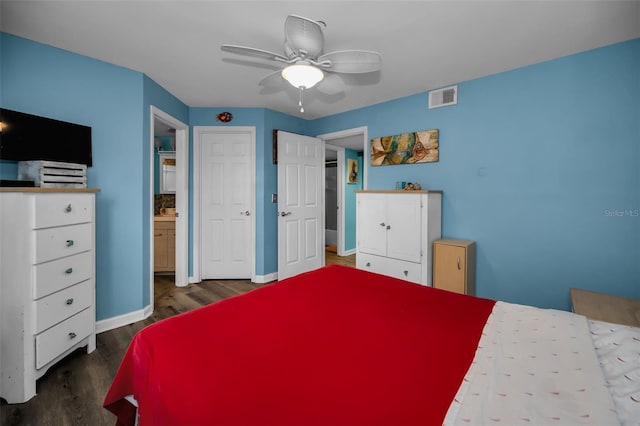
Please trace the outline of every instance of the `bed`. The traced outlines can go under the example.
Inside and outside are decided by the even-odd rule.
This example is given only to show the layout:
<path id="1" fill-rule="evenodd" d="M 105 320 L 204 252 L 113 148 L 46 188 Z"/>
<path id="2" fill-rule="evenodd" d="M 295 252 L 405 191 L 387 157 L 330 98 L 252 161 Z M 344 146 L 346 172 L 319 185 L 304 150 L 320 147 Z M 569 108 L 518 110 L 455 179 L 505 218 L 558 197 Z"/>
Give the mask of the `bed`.
<path id="1" fill-rule="evenodd" d="M 545 310 L 443 291 L 344 266 L 332 265 L 269 285 L 148 326 L 135 335 L 106 396 L 104 406 L 118 417 L 118 424 L 166 425 L 336 425 L 593 424 L 638 424 L 640 417 L 640 329 L 588 321 L 585 317 L 562 311 Z"/>

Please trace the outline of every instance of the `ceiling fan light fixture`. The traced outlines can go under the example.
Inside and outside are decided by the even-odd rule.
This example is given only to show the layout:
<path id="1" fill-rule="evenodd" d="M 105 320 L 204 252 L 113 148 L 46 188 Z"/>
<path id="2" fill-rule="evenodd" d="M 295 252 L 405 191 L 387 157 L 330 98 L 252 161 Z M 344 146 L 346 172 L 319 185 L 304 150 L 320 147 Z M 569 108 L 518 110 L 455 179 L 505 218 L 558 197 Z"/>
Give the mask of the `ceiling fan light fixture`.
<path id="1" fill-rule="evenodd" d="M 300 89 L 309 89 L 324 79 L 324 74 L 321 70 L 311 65 L 298 63 L 286 67 L 282 72 L 282 77 L 286 80 L 293 86 Z"/>

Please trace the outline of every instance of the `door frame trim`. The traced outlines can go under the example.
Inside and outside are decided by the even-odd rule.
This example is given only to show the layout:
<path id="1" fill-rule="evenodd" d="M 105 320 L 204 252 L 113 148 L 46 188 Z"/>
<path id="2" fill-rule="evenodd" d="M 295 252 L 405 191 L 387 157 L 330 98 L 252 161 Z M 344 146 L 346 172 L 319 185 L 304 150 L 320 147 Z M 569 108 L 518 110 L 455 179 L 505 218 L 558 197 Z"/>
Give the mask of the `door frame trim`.
<path id="1" fill-rule="evenodd" d="M 250 234 L 251 254 L 251 281 L 256 282 L 256 173 L 256 128 L 253 126 L 193 126 L 193 208 L 192 212 L 193 218 L 192 222 L 193 224 L 192 242 L 193 252 L 193 277 L 196 283 L 202 281 L 200 257 L 202 252 L 202 242 L 200 237 L 201 227 L 201 173 L 200 154 L 202 146 L 201 135 L 204 133 L 217 133 L 221 134 L 238 133 L 248 133 L 251 139 L 250 144 L 250 175 L 248 184 L 250 188 L 250 210 L 252 214 L 250 222 L 251 226 Z"/>
<path id="2" fill-rule="evenodd" d="M 319 135 L 315 137 L 324 141 L 326 146 L 331 146 L 333 140 L 339 139 L 351 136 L 362 135 L 363 141 L 363 167 L 362 174 L 363 190 L 368 189 L 368 181 L 369 153 L 370 147 L 368 143 L 368 126 L 353 128 Z M 343 207 L 339 217 L 338 232 L 338 256 L 344 256 L 352 253 L 347 253 L 345 246 L 345 232 L 346 222 L 344 205 L 345 205 L 345 185 L 346 180 L 344 175 L 338 181 L 339 193 L 341 190 L 342 196 L 340 202 Z M 343 164 L 342 171 L 344 173 L 344 148 L 342 154 L 342 160 Z M 323 181 L 323 194 L 326 189 L 324 179 Z"/>
<path id="3" fill-rule="evenodd" d="M 154 276 L 155 272 L 154 259 L 154 228 L 155 190 L 154 186 L 155 174 L 154 156 L 155 152 L 155 146 L 154 142 L 155 134 L 154 125 L 156 120 L 176 129 L 176 211 L 180 214 L 176 218 L 176 247 L 175 270 L 175 285 L 183 287 L 189 284 L 188 269 L 188 258 L 189 198 L 188 178 L 189 174 L 189 126 L 155 106 L 150 105 L 150 141 L 149 145 L 150 167 L 150 193 L 149 197 L 150 215 L 150 259 L 149 263 L 150 273 L 150 312 L 154 311 Z"/>
<path id="4" fill-rule="evenodd" d="M 337 256 L 344 256 L 345 248 L 345 211 L 344 207 L 345 203 L 345 192 L 344 187 L 345 183 L 345 149 L 346 148 L 325 143 L 325 150 L 335 151 L 337 154 L 337 169 L 336 180 L 338 209 L 337 216 Z M 324 182 L 326 195 L 326 176 Z M 325 219 L 325 228 L 326 226 L 326 217 Z M 326 205 L 326 198 L 325 200 L 325 207 Z"/>

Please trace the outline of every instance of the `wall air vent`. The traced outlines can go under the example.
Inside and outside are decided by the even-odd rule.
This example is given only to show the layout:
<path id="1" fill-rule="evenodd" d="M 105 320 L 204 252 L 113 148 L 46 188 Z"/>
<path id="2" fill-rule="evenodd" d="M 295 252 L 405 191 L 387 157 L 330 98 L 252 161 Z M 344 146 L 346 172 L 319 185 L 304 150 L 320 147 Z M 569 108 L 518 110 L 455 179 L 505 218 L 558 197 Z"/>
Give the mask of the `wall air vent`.
<path id="1" fill-rule="evenodd" d="M 431 91 L 429 93 L 429 103 L 428 105 L 429 109 L 452 105 L 457 104 L 457 85 Z"/>

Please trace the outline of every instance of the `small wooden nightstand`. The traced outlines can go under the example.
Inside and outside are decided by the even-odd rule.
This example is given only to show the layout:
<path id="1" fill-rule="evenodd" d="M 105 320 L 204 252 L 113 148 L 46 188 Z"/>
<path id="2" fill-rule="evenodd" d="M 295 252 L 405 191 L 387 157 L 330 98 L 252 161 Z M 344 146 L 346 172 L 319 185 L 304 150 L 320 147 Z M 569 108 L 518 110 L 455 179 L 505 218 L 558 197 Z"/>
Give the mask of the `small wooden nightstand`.
<path id="1" fill-rule="evenodd" d="M 583 315 L 590 319 L 633 326 L 640 327 L 640 300 L 622 297 L 575 288 L 571 288 L 570 291 L 573 309 L 575 313 Z"/>
<path id="2" fill-rule="evenodd" d="M 475 295 L 475 242 L 466 240 L 450 239 L 435 240 L 433 246 L 433 287 L 463 294 Z"/>

